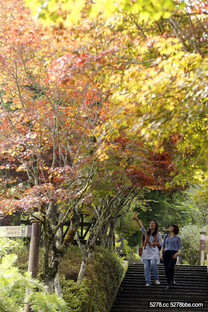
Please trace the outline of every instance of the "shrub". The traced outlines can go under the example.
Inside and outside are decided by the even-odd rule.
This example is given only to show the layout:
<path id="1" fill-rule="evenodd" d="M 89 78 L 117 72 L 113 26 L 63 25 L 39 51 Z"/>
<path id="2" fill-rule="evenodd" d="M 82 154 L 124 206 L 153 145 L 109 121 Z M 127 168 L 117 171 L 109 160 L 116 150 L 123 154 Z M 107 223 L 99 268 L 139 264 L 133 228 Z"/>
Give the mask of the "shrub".
<path id="1" fill-rule="evenodd" d="M 81 284 L 77 284 L 74 280 L 66 280 L 62 279 L 61 281 L 63 286 L 64 299 L 67 304 L 69 312 L 75 311 L 78 312 L 82 312 L 90 310 L 86 307 L 90 305 L 89 298 L 89 288 L 86 284 L 85 278 Z"/>
<path id="2" fill-rule="evenodd" d="M 64 260 L 61 265 L 60 270 L 62 285 L 63 286 L 64 298 L 67 303 L 69 311 L 78 312 L 104 312 L 109 311 L 114 300 L 123 274 L 123 268 L 117 257 L 104 248 L 96 247 L 95 253 L 88 262 L 84 278 L 81 284 L 76 284 L 76 282 L 81 262 L 81 255 L 78 247 L 72 246 L 67 253 Z"/>
<path id="3" fill-rule="evenodd" d="M 188 224 L 182 228 L 179 234 L 182 240 L 182 255 L 185 262 L 191 265 L 199 265 L 200 263 L 200 232 L 202 229 L 200 226 L 196 225 Z"/>
<path id="4" fill-rule="evenodd" d="M 22 274 L 27 271 L 28 253 L 29 248 L 20 242 L 6 239 L 2 241 L 2 249 L 0 243 L 0 258 L 5 259 L 3 265 L 9 270 L 1 269 L 2 273 L 0 277 L 0 309 L 7 305 L 7 311 L 23 311 L 23 303 L 25 300 L 25 288 L 29 285 L 31 290 L 29 298 L 33 311 L 43 311 L 93 312 L 104 312 L 109 311 L 114 300 L 123 274 L 123 267 L 117 257 L 106 249 L 100 247 L 96 247 L 95 252 L 88 262 L 84 278 L 81 284 L 77 284 L 76 282 L 82 259 L 80 249 L 76 246 L 71 246 L 68 250 L 60 266 L 60 278 L 63 289 L 64 297 L 64 301 L 53 294 L 52 296 L 48 294 L 43 284 L 36 280 L 30 278 L 29 274 Z M 10 259 L 4 258 L 9 249 L 9 253 L 18 251 L 18 265 L 14 268 L 14 259 L 12 255 Z M 9 284 L 3 284 L 4 278 Z M 40 261 L 42 256 L 41 248 L 40 250 Z M 4 274 L 9 274 L 10 279 Z M 64 302 L 67 304 L 67 309 Z M 11 293 L 7 290 L 10 289 Z"/>
<path id="5" fill-rule="evenodd" d="M 66 312 L 67 308 L 65 303 L 63 299 L 57 297 L 56 294 L 52 294 L 52 295 L 48 293 L 45 286 L 37 280 L 32 278 L 29 273 L 22 274 L 17 267 L 14 266 L 17 256 L 13 254 L 6 254 L 4 247 L 1 250 L 1 242 L 0 245 L 0 251 L 4 250 L 3 253 L 4 255 L 1 254 L 0 268 L 0 311 L 14 312 L 12 311 L 19 312 L 24 311 L 24 304 L 26 301 L 31 305 L 32 311 L 37 312 L 39 311 L 44 312 L 56 312 L 54 311 Z M 26 293 L 26 288 L 28 289 L 29 295 L 25 299 Z M 8 241 L 13 245 L 12 241 Z"/>

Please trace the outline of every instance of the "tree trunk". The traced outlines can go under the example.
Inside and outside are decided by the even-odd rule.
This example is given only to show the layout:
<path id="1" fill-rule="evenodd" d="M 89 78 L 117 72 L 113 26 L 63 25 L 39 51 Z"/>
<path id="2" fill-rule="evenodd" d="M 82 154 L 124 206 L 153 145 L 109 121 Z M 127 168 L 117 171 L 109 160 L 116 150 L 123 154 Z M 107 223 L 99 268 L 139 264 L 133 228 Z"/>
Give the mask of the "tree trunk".
<path id="1" fill-rule="evenodd" d="M 52 279 L 53 280 L 49 280 L 47 283 L 48 292 L 51 294 L 53 294 L 54 286 L 54 280 Z"/>
<path id="2" fill-rule="evenodd" d="M 114 246 L 114 240 L 115 236 L 114 234 L 115 226 L 115 222 L 116 221 L 112 220 L 110 222 L 110 227 L 108 237 L 107 247 L 110 251 Z"/>
<path id="3" fill-rule="evenodd" d="M 67 232 L 63 242 L 63 235 L 62 226 L 58 230 L 54 236 L 52 228 L 50 224 L 54 225 L 54 221 L 56 221 L 53 214 L 51 209 L 50 213 L 51 219 L 51 224 L 49 221 L 45 228 L 46 230 L 44 244 L 45 242 L 44 267 L 44 281 L 48 288 L 51 293 L 55 290 L 58 295 L 62 296 L 62 292 L 59 280 L 59 265 L 63 257 L 66 252 L 67 248 L 74 240 L 75 233 L 77 228 L 79 224 L 79 216 L 75 212 L 70 221 L 70 226 Z"/>
<path id="4" fill-rule="evenodd" d="M 81 264 L 77 280 L 78 285 L 80 283 L 81 283 L 82 280 L 84 275 L 87 263 L 87 257 L 84 257 Z"/>
<path id="5" fill-rule="evenodd" d="M 55 292 L 56 293 L 58 297 L 63 297 L 63 292 L 60 284 L 59 273 L 59 271 L 56 275 L 56 276 L 54 280 L 54 284 Z"/>
<path id="6" fill-rule="evenodd" d="M 100 232 L 100 244 L 103 248 L 107 248 L 107 244 L 108 236 L 107 231 L 108 233 L 109 224 L 107 223 L 108 224 L 104 225 Z"/>
<path id="7" fill-rule="evenodd" d="M 44 226 L 45 235 L 44 242 L 44 263 L 43 268 L 44 282 L 48 288 L 49 293 L 53 293 L 54 289 L 55 279 L 58 272 L 58 268 L 59 262 L 55 257 L 56 251 L 56 245 L 58 246 L 60 239 L 60 232 L 55 233 L 54 230 L 56 224 L 57 216 L 57 206 L 52 203 L 51 202 L 48 206 L 46 216 L 46 220 Z"/>

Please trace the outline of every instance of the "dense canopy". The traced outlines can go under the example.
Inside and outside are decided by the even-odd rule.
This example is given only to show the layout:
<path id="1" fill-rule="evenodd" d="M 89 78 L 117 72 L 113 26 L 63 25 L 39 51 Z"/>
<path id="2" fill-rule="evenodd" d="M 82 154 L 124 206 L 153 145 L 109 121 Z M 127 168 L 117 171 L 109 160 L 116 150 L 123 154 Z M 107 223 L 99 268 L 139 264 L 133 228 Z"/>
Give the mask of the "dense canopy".
<path id="1" fill-rule="evenodd" d="M 3 0 L 0 4 L 0 191 L 0 214 L 10 214 L 19 209 L 26 215 L 34 215 L 43 224 L 45 255 L 44 272 L 45 278 L 54 279 L 58 269 L 50 265 L 49 255 L 59 263 L 64 251 L 74 238 L 80 218 L 83 213 L 93 221 L 83 256 L 85 261 L 98 237 L 106 237 L 110 226 L 113 232 L 115 223 L 123 208 L 127 208 L 143 188 L 151 190 L 173 190 L 184 187 L 192 180 L 204 181 L 206 191 L 208 170 L 207 161 L 208 146 L 207 135 L 208 62 L 207 58 L 208 28 L 207 1 L 117 1 L 116 6 L 110 1 L 87 2 L 83 1 L 20 1 Z M 71 221 L 63 239 L 60 233 L 66 221 Z"/>

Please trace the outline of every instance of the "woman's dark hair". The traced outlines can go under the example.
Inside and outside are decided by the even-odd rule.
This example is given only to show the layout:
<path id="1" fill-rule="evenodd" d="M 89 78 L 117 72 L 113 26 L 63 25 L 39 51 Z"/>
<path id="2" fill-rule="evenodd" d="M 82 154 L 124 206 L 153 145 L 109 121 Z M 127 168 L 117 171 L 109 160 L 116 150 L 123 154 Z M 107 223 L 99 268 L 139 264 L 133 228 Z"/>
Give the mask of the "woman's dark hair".
<path id="1" fill-rule="evenodd" d="M 158 224 L 156 220 L 154 219 L 150 221 L 153 222 L 151 221 L 155 222 L 156 227 L 154 233 L 153 231 L 152 236 L 155 236 L 157 234 L 158 230 Z M 148 235 L 151 235 L 150 227 L 149 230 L 147 232 Z"/>
<path id="2" fill-rule="evenodd" d="M 174 224 L 170 225 L 173 227 L 173 231 L 176 236 L 179 232 L 179 228 L 178 225 Z"/>

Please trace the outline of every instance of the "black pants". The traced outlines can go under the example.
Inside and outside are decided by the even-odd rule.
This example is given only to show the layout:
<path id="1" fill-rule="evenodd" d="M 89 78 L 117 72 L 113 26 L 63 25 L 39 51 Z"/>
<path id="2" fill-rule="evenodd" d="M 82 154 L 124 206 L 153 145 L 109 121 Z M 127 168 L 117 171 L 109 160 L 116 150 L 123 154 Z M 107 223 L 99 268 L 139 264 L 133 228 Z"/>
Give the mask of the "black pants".
<path id="1" fill-rule="evenodd" d="M 176 252 L 177 251 L 168 250 L 163 253 L 163 261 L 166 277 L 167 283 L 169 284 L 173 282 L 174 276 L 174 268 L 177 261 L 177 259 L 173 259 L 172 257 Z"/>

